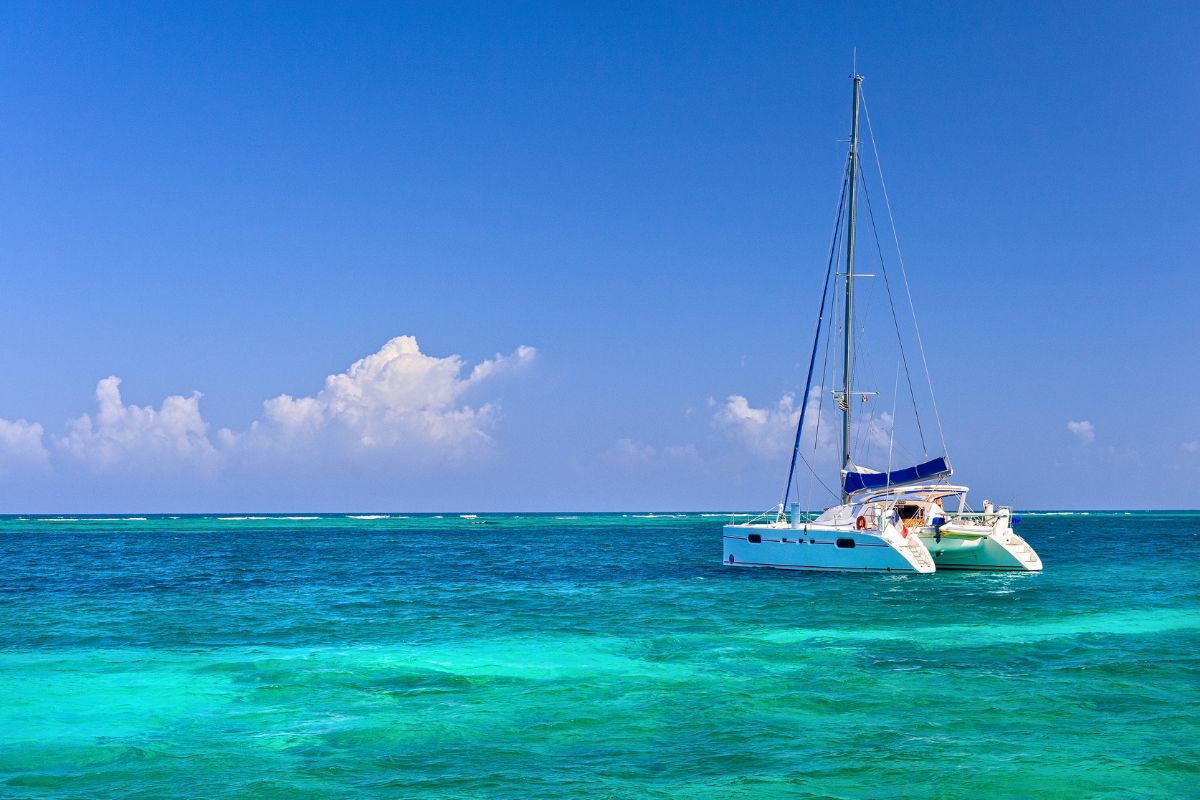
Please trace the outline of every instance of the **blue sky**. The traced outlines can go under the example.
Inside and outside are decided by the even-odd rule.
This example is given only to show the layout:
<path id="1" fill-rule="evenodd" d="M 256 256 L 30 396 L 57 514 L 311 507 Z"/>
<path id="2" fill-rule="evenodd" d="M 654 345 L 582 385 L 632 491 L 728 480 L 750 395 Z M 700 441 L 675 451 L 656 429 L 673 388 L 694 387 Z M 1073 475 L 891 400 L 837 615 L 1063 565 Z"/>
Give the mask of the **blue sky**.
<path id="1" fill-rule="evenodd" d="M 758 509 L 778 502 L 805 361 L 846 146 L 851 49 L 857 51 L 957 477 L 982 496 L 1027 507 L 1200 507 L 1200 277 L 1200 159 L 1192 142 L 1200 125 L 1200 12 L 1187 4 L 1057 6 L 1053 4 L 524 5 L 6 4 L 0 11 L 0 268 L 7 296 L 0 322 L 0 511 Z"/>

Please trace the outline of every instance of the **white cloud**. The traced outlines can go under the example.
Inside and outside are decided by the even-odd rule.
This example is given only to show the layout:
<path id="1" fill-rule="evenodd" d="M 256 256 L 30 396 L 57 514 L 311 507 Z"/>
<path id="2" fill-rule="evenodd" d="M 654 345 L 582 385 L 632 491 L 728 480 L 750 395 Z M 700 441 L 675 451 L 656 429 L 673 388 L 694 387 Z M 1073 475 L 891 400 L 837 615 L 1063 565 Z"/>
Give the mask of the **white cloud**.
<path id="1" fill-rule="evenodd" d="M 747 453 L 762 459 L 786 458 L 793 448 L 800 409 L 793 394 L 787 392 L 773 406 L 755 407 L 743 395 L 730 395 L 724 403 L 708 402 L 712 410 L 711 424 Z M 905 458 L 919 458 L 921 451 L 915 448 L 916 428 L 898 430 L 896 442 L 892 441 L 895 422 L 892 413 L 862 403 L 856 404 L 851 435 L 854 456 L 858 463 L 880 469 L 887 467 L 890 449 L 897 464 Z M 820 469 L 835 469 L 840 448 L 841 422 L 837 405 L 820 386 L 814 386 L 810 392 L 803 436 L 805 458 Z"/>
<path id="2" fill-rule="evenodd" d="M 1095 440 L 1095 430 L 1093 424 L 1088 420 L 1076 421 L 1072 420 L 1067 422 L 1066 428 L 1083 444 L 1089 444 Z"/>
<path id="3" fill-rule="evenodd" d="M 50 455 L 43 442 L 43 427 L 37 423 L 31 423 L 23 419 L 12 421 L 0 419 L 0 474 L 8 475 L 25 470 L 45 471 L 49 466 Z"/>
<path id="4" fill-rule="evenodd" d="M 792 443 L 789 431 L 794 432 L 799 416 L 799 408 L 795 407 L 795 396 L 788 392 L 773 407 L 759 408 L 751 406 L 747 398 L 741 395 L 729 395 L 724 404 L 718 406 L 712 417 L 712 424 L 725 432 L 752 453 L 764 457 L 776 456 L 788 452 Z"/>
<path id="5" fill-rule="evenodd" d="M 311 397 L 278 396 L 264 402 L 262 417 L 241 434 L 221 428 L 211 440 L 199 406 L 201 394 L 167 396 L 159 408 L 126 404 L 121 397 L 119 377 L 101 379 L 96 388 L 97 411 L 67 421 L 65 434 L 51 438 L 51 448 L 44 446 L 41 424 L 0 419 L 0 469 L 31 465 L 45 468 L 56 463 L 79 466 L 98 473 L 151 473 L 187 469 L 208 472 L 269 456 L 295 460 L 296 456 L 355 458 L 384 451 L 408 457 L 465 455 L 488 445 L 499 407 L 493 403 L 467 404 L 467 393 L 497 376 L 531 364 L 537 350 L 524 345 L 508 356 L 500 355 L 477 364 L 464 376 L 466 362 L 456 354 L 440 358 L 422 353 L 414 336 L 397 336 L 378 351 L 353 363 L 347 371 L 328 376 L 322 389 Z"/>
<path id="6" fill-rule="evenodd" d="M 1195 441 L 1190 441 L 1181 443 L 1180 447 L 1183 452 L 1191 454 L 1200 453 L 1200 440 Z"/>
<path id="7" fill-rule="evenodd" d="M 868 414 L 855 424 L 862 425 L 869 446 L 880 448 L 886 452 L 887 448 L 892 444 L 892 432 L 894 421 L 892 414 L 886 411 L 882 411 L 877 414 Z"/>
<path id="8" fill-rule="evenodd" d="M 207 437 L 207 425 L 199 411 L 200 393 L 194 392 L 190 397 L 168 396 L 157 410 L 150 406 L 125 405 L 121 397 L 119 377 L 111 376 L 100 381 L 96 387 L 97 411 L 95 417 L 85 414 L 67 422 L 67 434 L 53 440 L 56 453 L 103 473 L 119 468 L 126 469 L 133 465 L 155 468 L 179 464 L 207 467 L 215 466 L 217 451 Z"/>
<path id="9" fill-rule="evenodd" d="M 787 393 L 772 407 L 759 408 L 751 406 L 747 398 L 741 395 L 730 395 L 722 405 L 710 400 L 709 405 L 715 409 L 711 419 L 713 425 L 754 455 L 766 458 L 778 457 L 791 452 L 800 413 L 794 394 Z M 827 420 L 818 427 L 820 387 L 815 387 L 809 396 L 809 407 L 805 423 L 805 438 L 810 441 L 815 431 L 819 432 L 818 449 L 825 449 L 831 444 L 830 427 Z"/>
<path id="10" fill-rule="evenodd" d="M 536 349 L 522 345 L 511 355 L 482 361 L 462 378 L 465 361 L 456 355 L 439 358 L 422 353 L 414 336 L 399 336 L 386 343 L 379 351 L 356 362 L 346 371 L 326 377 L 324 388 L 314 396 L 295 398 L 285 394 L 264 402 L 263 419 L 253 424 L 243 441 L 247 446 L 286 447 L 299 442 L 319 440 L 348 451 L 398 448 L 436 449 L 444 453 L 462 453 L 474 446 L 488 445 L 498 409 L 489 403 L 474 407 L 463 403 L 465 393 L 493 377 L 530 364 L 536 357 Z"/>

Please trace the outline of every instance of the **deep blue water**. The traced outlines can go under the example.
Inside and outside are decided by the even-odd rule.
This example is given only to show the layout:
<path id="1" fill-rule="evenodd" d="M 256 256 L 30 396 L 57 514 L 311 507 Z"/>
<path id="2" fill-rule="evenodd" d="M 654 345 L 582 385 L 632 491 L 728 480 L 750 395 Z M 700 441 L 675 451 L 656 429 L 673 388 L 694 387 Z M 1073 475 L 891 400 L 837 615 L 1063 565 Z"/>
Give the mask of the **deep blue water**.
<path id="1" fill-rule="evenodd" d="M 1025 515 L 1020 530 L 1044 558 L 1045 574 L 860 575 L 758 572 L 721 566 L 720 516 L 494 515 L 360 519 L 337 515 L 292 518 L 0 519 L 0 798 L 278 797 L 577 798 L 925 798 L 1200 797 L 1200 512 Z"/>

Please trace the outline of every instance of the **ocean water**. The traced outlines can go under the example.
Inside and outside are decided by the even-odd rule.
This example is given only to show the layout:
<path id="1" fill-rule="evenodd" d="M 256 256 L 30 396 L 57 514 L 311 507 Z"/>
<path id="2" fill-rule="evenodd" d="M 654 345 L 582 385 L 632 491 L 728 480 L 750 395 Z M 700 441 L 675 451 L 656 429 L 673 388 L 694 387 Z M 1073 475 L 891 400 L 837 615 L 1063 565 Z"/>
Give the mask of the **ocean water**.
<path id="1" fill-rule="evenodd" d="M 752 571 L 721 566 L 720 516 L 684 515 L 330 515 L 0 519 L 0 797 L 9 798 L 1182 798 L 1200 794 L 1200 512 L 1025 515 L 1019 529 L 1045 559 L 1045 574 L 857 575 Z"/>

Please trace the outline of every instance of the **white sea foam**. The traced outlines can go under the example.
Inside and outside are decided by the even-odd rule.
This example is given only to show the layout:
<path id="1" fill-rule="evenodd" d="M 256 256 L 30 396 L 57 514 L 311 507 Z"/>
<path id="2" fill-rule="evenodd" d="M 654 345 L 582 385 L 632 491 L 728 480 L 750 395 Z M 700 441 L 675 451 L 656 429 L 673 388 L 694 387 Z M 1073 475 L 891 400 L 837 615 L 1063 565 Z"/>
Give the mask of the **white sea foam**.
<path id="1" fill-rule="evenodd" d="M 474 514 L 459 514 L 460 518 L 469 520 L 478 518 L 478 515 Z"/>
<path id="2" fill-rule="evenodd" d="M 576 520 L 580 518 L 577 516 L 556 516 L 555 519 L 558 520 Z"/>
<path id="3" fill-rule="evenodd" d="M 321 518 L 318 516 L 284 516 L 276 518 L 278 519 L 292 521 L 306 521 L 317 520 Z"/>
<path id="4" fill-rule="evenodd" d="M 351 519 L 368 520 L 374 520 L 391 518 L 390 515 L 380 514 L 375 515 L 347 515 L 347 518 Z"/>
<path id="5" fill-rule="evenodd" d="M 220 521 L 233 521 L 266 520 L 270 517 L 262 516 L 227 516 L 225 517 L 217 517 L 216 519 Z"/>
<path id="6" fill-rule="evenodd" d="M 1068 511 L 1052 511 L 1050 512 L 1021 512 L 1021 516 L 1085 516 L 1089 515 L 1089 512 Z"/>
<path id="7" fill-rule="evenodd" d="M 106 522 L 129 521 L 147 521 L 147 517 L 142 517 L 89 517 L 85 518 L 71 517 L 43 518 L 38 521 L 51 522 Z"/>
<path id="8" fill-rule="evenodd" d="M 146 517 L 42 517 L 39 522 L 146 522 Z"/>

